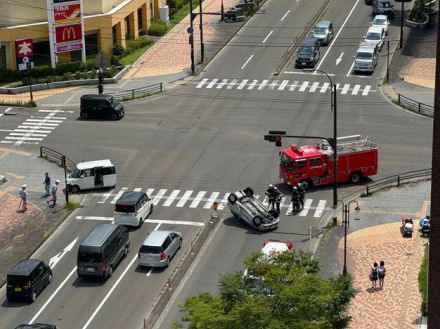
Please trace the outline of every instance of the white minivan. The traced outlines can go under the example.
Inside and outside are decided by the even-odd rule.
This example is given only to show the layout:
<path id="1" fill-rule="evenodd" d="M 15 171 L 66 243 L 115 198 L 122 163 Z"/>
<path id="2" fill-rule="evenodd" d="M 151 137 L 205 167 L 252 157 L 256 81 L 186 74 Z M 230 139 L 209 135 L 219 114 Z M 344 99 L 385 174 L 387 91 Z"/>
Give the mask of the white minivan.
<path id="1" fill-rule="evenodd" d="M 115 187 L 116 183 L 116 175 L 115 166 L 108 158 L 107 160 L 98 160 L 79 163 L 76 165 L 76 169 L 67 175 L 67 187 L 70 192 L 75 193 L 81 190 L 94 189 L 108 187 Z"/>
<path id="2" fill-rule="evenodd" d="M 119 225 L 140 227 L 144 219 L 151 213 L 153 209 L 153 205 L 152 201 L 145 192 L 139 191 L 125 191 L 121 196 L 116 202 L 115 206 L 114 215 L 114 223 Z"/>

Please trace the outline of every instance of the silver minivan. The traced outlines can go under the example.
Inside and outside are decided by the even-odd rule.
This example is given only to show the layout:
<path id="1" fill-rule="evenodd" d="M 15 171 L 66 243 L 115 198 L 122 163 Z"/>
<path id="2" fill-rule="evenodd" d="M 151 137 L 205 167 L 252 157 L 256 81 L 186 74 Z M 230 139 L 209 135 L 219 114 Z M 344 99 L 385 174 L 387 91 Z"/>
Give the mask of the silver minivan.
<path id="1" fill-rule="evenodd" d="M 328 45 L 333 38 L 333 26 L 331 21 L 330 21 L 324 20 L 326 21 L 319 21 L 316 25 L 313 32 L 312 36 L 320 41 L 321 45 Z"/>
<path id="2" fill-rule="evenodd" d="M 171 259 L 177 251 L 182 245 L 182 235 L 180 232 L 172 231 L 166 231 L 158 230 L 150 233 L 141 246 L 138 253 L 138 262 L 140 266 L 157 267 L 168 267 Z"/>
<path id="3" fill-rule="evenodd" d="M 357 50 L 356 54 L 354 57 L 354 66 L 353 68 L 355 72 L 367 72 L 372 73 L 377 65 L 378 49 L 377 45 L 362 42 Z"/>

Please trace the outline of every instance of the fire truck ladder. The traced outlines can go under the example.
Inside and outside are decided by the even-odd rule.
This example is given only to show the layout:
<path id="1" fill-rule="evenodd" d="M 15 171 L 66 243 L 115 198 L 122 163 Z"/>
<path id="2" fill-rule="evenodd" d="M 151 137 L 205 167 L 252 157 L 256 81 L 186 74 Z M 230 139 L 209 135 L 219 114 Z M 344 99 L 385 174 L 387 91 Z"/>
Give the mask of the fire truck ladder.
<path id="1" fill-rule="evenodd" d="M 349 136 L 337 137 L 338 154 L 341 154 L 349 152 L 368 150 L 376 147 L 376 145 L 368 136 L 356 135 Z"/>

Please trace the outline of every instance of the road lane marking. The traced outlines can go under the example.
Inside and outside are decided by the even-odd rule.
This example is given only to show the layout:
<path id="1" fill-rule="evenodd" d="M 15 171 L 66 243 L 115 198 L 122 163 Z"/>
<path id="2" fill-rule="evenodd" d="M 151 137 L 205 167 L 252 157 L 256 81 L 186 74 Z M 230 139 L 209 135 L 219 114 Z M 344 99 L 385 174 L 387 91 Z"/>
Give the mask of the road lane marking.
<path id="1" fill-rule="evenodd" d="M 320 89 L 320 93 L 325 93 L 329 87 L 330 83 L 329 82 L 325 82 L 324 84 L 323 82 L 323 85 Z"/>
<path id="2" fill-rule="evenodd" d="M 281 19 L 282 22 L 290 12 L 290 10 L 288 10 Z"/>
<path id="3" fill-rule="evenodd" d="M 353 95 L 357 95 L 357 93 L 358 93 L 361 86 L 362 85 L 356 84 L 353 89 L 351 93 Z"/>
<path id="4" fill-rule="evenodd" d="M 319 85 L 319 82 L 314 82 L 310 88 L 309 90 L 311 93 L 315 92 Z"/>
<path id="5" fill-rule="evenodd" d="M 238 81 L 238 79 L 232 79 L 232 80 L 228 85 L 226 89 L 230 90 L 231 89 L 233 88 Z"/>
<path id="6" fill-rule="evenodd" d="M 165 194 L 167 190 L 168 189 L 160 189 L 159 191 L 154 197 L 152 201 L 154 205 L 157 205 L 161 199 Z"/>
<path id="7" fill-rule="evenodd" d="M 198 87 L 198 89 L 203 87 L 203 86 L 209 79 L 206 78 L 201 81 L 199 83 L 196 87 L 197 89 Z"/>
<path id="8" fill-rule="evenodd" d="M 202 199 L 206 192 L 207 191 L 200 191 L 192 202 L 189 207 L 192 208 L 196 208 Z"/>
<path id="9" fill-rule="evenodd" d="M 344 52 L 340 52 L 342 53 L 340 54 L 339 58 L 336 59 L 336 67 L 342 60 L 342 58 L 344 54 Z"/>
<path id="10" fill-rule="evenodd" d="M 304 81 L 301 86 L 299 90 L 299 92 L 304 92 L 306 90 L 309 83 L 309 81 Z"/>
<path id="11" fill-rule="evenodd" d="M 278 88 L 279 91 L 283 91 L 288 84 L 289 82 L 289 80 L 283 80 L 283 81 Z"/>
<path id="12" fill-rule="evenodd" d="M 114 189 L 113 189 L 107 193 L 105 193 L 102 195 L 102 199 L 96 203 L 105 203 L 110 196 L 111 196 L 114 191 Z"/>
<path id="13" fill-rule="evenodd" d="M 58 293 L 65 284 L 76 271 L 77 267 L 75 266 L 64 280 L 60 285 L 54 292 L 46 302 L 35 315 L 28 323 L 29 324 L 31 324 L 35 322 L 35 321 L 38 317 L 44 310 L 52 300 Z"/>
<path id="14" fill-rule="evenodd" d="M 0 117 L 7 113 L 7 112 L 13 108 L 10 107 L 8 108 L 2 111 L 4 112 L 0 113 Z"/>
<path id="15" fill-rule="evenodd" d="M 290 84 L 289 91 L 294 91 L 296 87 L 300 86 L 299 85 L 299 81 L 294 81 L 294 82 L 291 86 Z"/>
<path id="16" fill-rule="evenodd" d="M 352 64 L 349 69 L 346 75 L 347 77 L 350 76 L 351 73 L 353 69 L 355 62 L 354 60 L 352 63 Z"/>
<path id="17" fill-rule="evenodd" d="M 180 207 L 179 208 L 183 207 L 190 197 L 193 192 L 192 190 L 187 190 L 189 191 L 186 191 L 177 204 L 176 207 Z"/>
<path id="18" fill-rule="evenodd" d="M 262 42 L 264 44 L 271 35 L 273 32 L 273 30 L 271 30 Z"/>
<path id="19" fill-rule="evenodd" d="M 341 26 L 338 32 L 334 38 L 333 39 L 326 52 L 320 61 L 317 67 L 316 66 L 316 70 L 319 70 L 326 57 L 330 51 L 334 43 L 343 29 L 345 25 L 354 11 L 356 7 L 360 0 L 357 0 L 350 12 Z"/>
<path id="20" fill-rule="evenodd" d="M 344 86 L 341 91 L 342 96 L 343 95 L 347 94 L 348 91 L 350 87 L 350 84 L 344 84 Z"/>
<path id="21" fill-rule="evenodd" d="M 212 192 L 211 196 L 208 199 L 203 207 L 205 209 L 210 209 L 220 193 L 218 192 Z"/>
<path id="22" fill-rule="evenodd" d="M 180 192 L 180 190 L 173 190 L 169 196 L 166 200 L 162 205 L 162 206 L 167 207 L 169 207 L 175 199 Z"/>
<path id="23" fill-rule="evenodd" d="M 267 80 L 263 80 L 261 84 L 259 85 L 258 90 L 260 90 L 264 89 L 264 88 L 267 84 L 269 80 L 265 79 Z"/>
<path id="24" fill-rule="evenodd" d="M 259 81 L 254 79 L 252 82 L 253 83 L 250 83 L 247 89 L 250 90 L 252 90 L 257 84 L 258 82 Z"/>
<path id="25" fill-rule="evenodd" d="M 253 53 L 244 64 L 241 68 L 243 70 L 250 61 L 254 56 Z"/>
<path id="26" fill-rule="evenodd" d="M 299 216 L 303 216 L 302 217 L 306 216 L 311 206 L 313 200 L 311 199 L 306 199 L 304 203 L 303 209 L 302 210 L 299 214 Z"/>
<path id="27" fill-rule="evenodd" d="M 212 81 L 205 87 L 208 89 L 210 89 L 217 83 L 218 79 L 212 79 Z"/>
<path id="28" fill-rule="evenodd" d="M 366 85 L 362 93 L 363 97 L 364 96 L 368 95 L 369 91 L 370 91 L 371 87 L 370 85 Z"/>
<path id="29" fill-rule="evenodd" d="M 275 80 L 269 85 L 268 89 L 270 90 L 274 90 L 274 89 L 278 84 L 279 80 Z"/>
<path id="30" fill-rule="evenodd" d="M 223 210 L 225 207 L 228 201 L 228 198 L 231 193 L 228 192 L 227 194 L 226 192 L 223 198 L 219 204 L 218 207 L 219 210 Z"/>
<path id="31" fill-rule="evenodd" d="M 246 85 L 248 81 L 248 79 L 243 79 L 241 83 L 238 85 L 237 90 L 239 90 L 243 89 Z"/>
<path id="32" fill-rule="evenodd" d="M 314 213 L 313 217 L 321 217 L 323 212 L 325 208 L 326 200 L 319 200 L 318 205 Z"/>
<path id="33" fill-rule="evenodd" d="M 114 197 L 111 201 L 110 203 L 112 204 L 116 204 L 117 201 L 128 188 L 126 187 L 122 187 L 121 189 Z"/>
<path id="34" fill-rule="evenodd" d="M 219 83 L 216 88 L 219 89 L 220 89 L 227 83 L 229 79 L 223 79 L 222 82 Z"/>

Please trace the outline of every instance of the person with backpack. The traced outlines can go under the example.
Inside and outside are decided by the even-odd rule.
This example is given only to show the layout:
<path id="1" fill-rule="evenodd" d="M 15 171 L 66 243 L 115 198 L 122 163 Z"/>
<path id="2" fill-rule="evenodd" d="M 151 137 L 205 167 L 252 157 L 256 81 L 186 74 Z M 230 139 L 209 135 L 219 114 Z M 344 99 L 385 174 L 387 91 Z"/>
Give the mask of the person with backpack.
<path id="1" fill-rule="evenodd" d="M 377 270 L 379 283 L 379 287 L 382 288 L 383 288 L 384 282 L 384 278 L 386 273 L 386 269 L 384 265 L 384 261 L 382 260 L 381 259 L 379 266 Z"/>
<path id="2" fill-rule="evenodd" d="M 376 283 L 378 279 L 378 266 L 377 262 L 374 262 L 373 267 L 372 266 L 370 274 L 369 276 L 370 280 L 372 283 L 372 289 L 375 290 L 376 288 Z"/>

